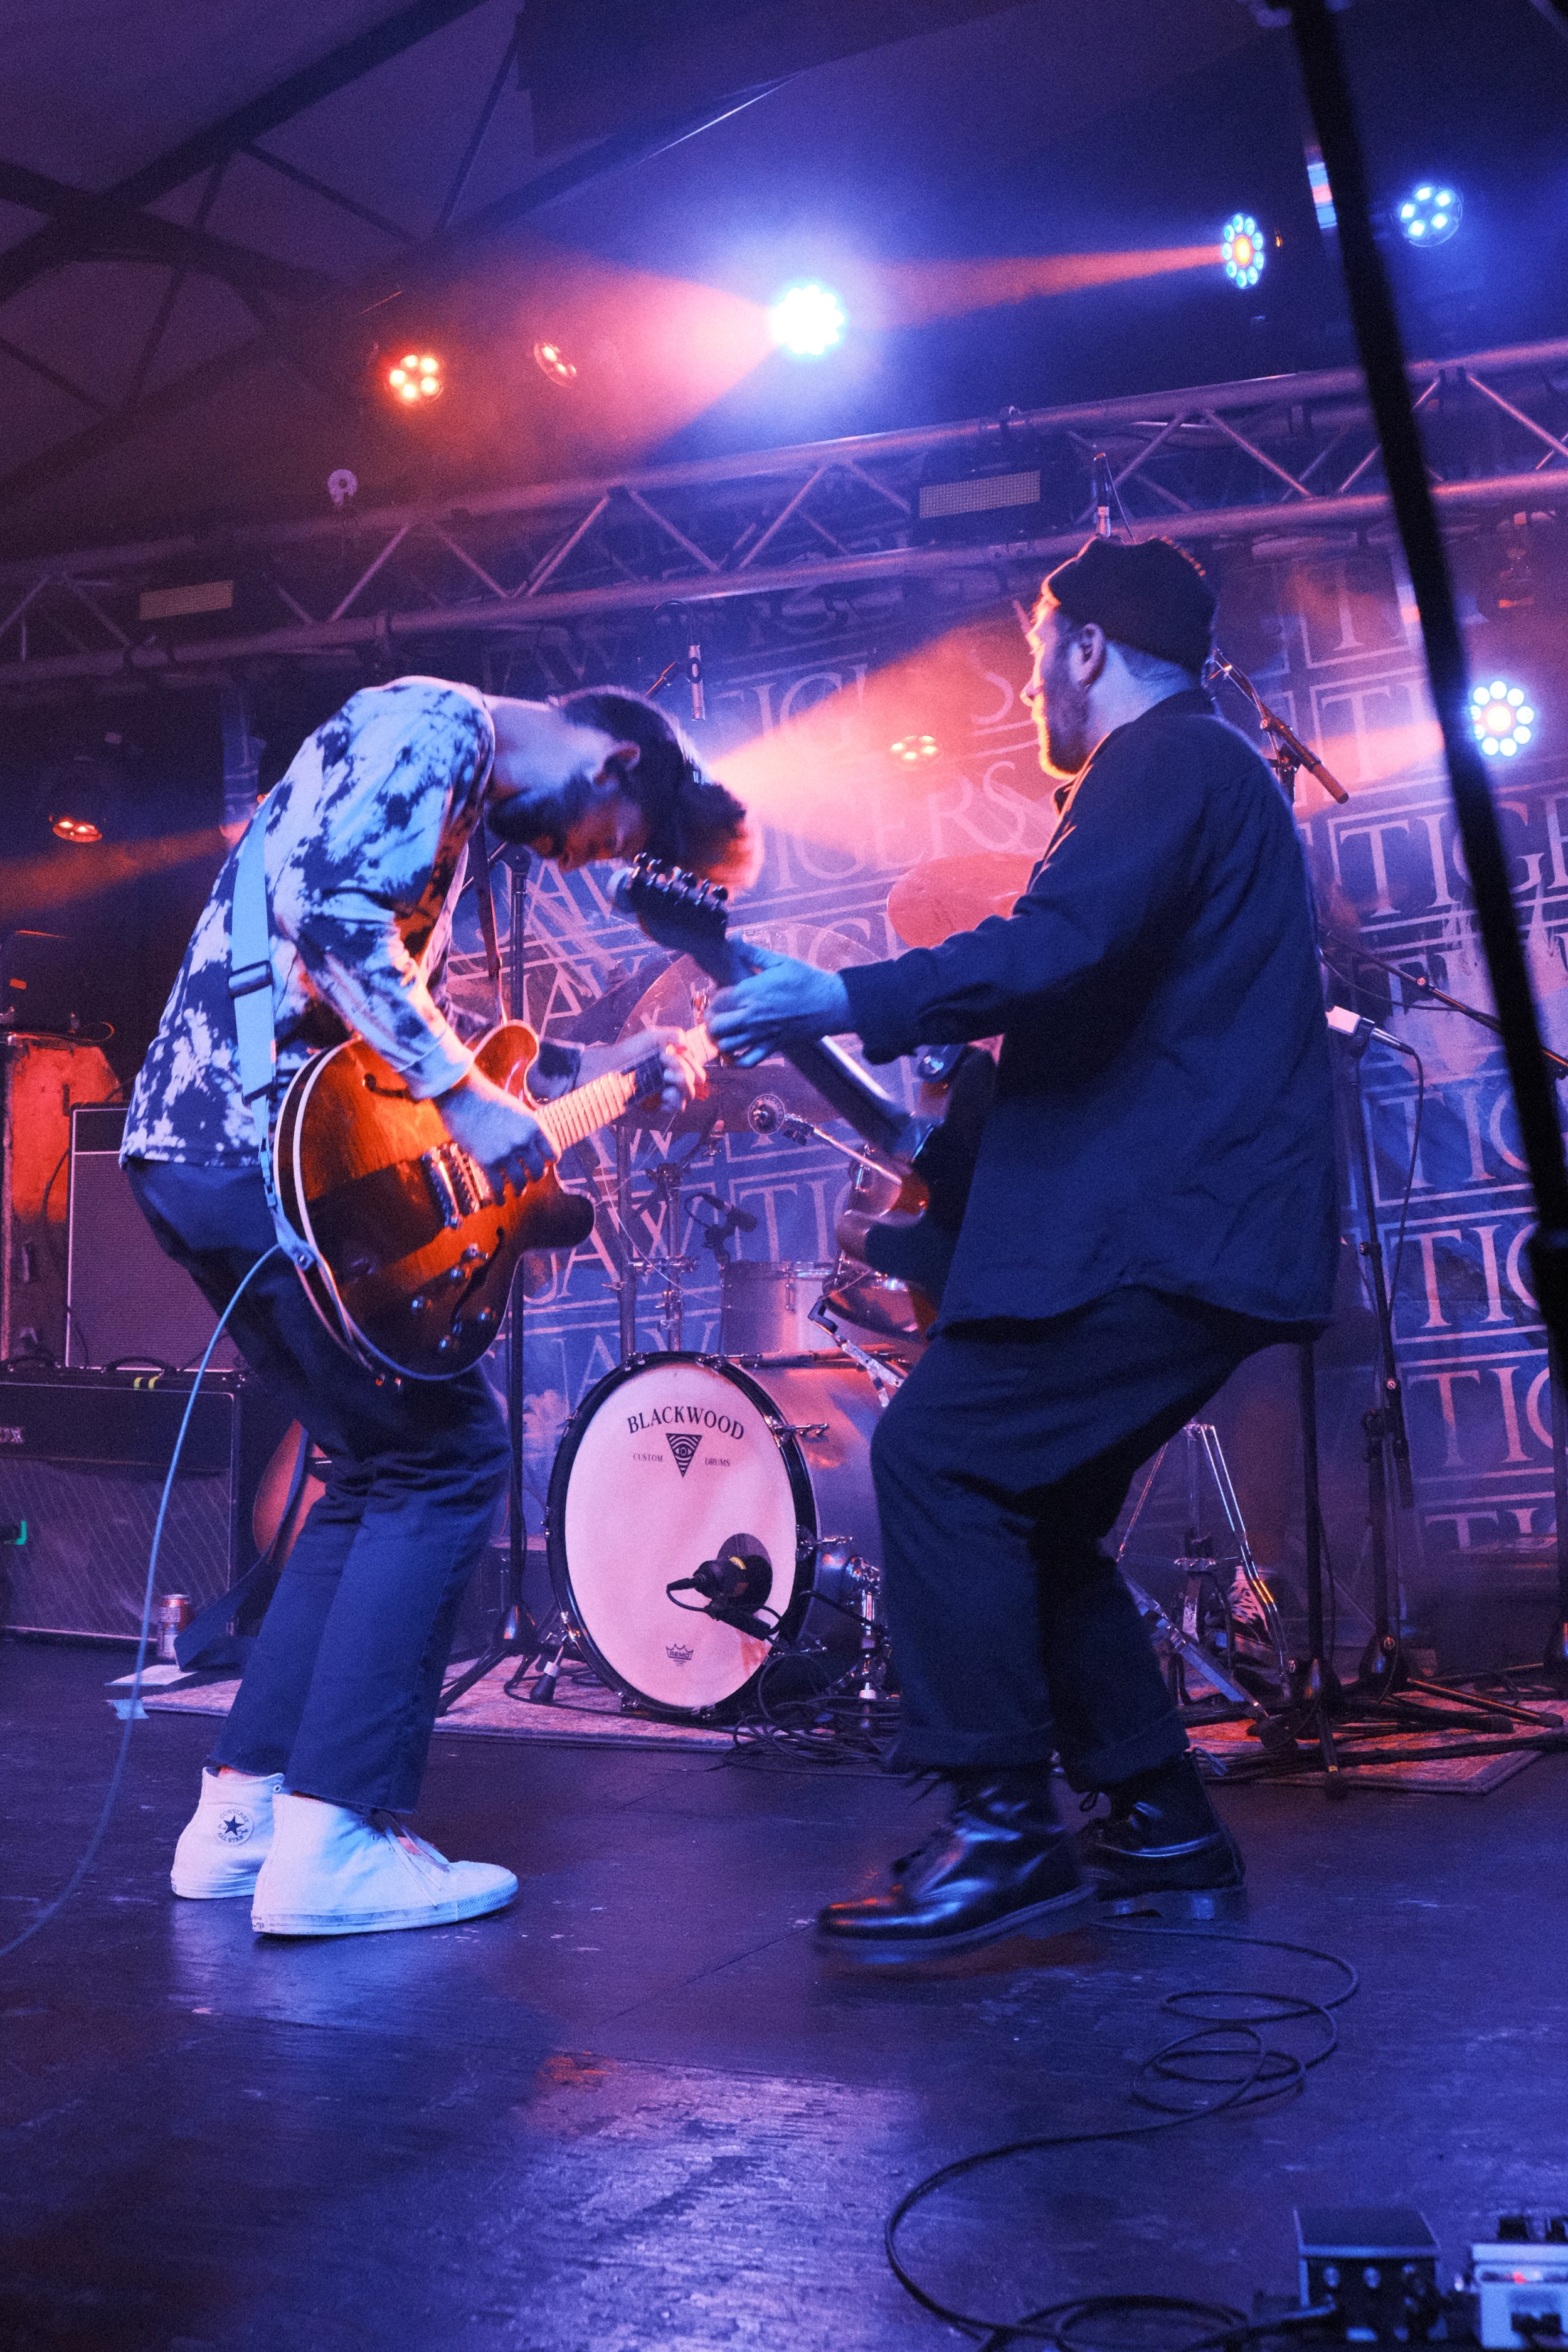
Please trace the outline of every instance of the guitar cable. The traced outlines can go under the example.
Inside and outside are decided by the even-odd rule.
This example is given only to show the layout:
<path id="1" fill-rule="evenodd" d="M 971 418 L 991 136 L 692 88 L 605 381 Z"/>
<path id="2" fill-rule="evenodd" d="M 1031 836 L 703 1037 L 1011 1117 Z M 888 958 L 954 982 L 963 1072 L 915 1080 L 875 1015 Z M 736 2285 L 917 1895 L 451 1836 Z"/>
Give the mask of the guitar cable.
<path id="1" fill-rule="evenodd" d="M 124 1717 L 124 1727 L 98 1822 L 70 1877 L 61 1893 L 10 1942 L 0 1947 L 0 1961 L 11 1956 L 61 1912 L 88 1875 L 107 1832 L 120 1793 L 140 1703 L 141 1686 L 150 1636 L 157 1564 L 173 1488 L 201 1383 L 214 1352 L 242 1296 L 260 1269 L 281 1252 L 281 1244 L 274 1244 L 248 1268 L 219 1318 L 191 1384 L 161 1495 L 149 1552 L 135 1660 Z"/>

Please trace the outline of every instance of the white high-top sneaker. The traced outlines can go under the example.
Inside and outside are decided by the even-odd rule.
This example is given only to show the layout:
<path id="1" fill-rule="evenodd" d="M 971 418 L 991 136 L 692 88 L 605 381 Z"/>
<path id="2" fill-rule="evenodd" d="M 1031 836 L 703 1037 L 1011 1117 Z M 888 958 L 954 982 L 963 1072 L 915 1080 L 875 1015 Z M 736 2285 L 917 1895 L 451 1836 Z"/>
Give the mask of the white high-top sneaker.
<path id="1" fill-rule="evenodd" d="M 208 1768 L 204 1770 L 199 1806 L 178 1840 L 170 1874 L 174 1895 L 194 1900 L 250 1895 L 273 1837 L 274 1803 L 283 1775 L 220 1774 Z"/>
<path id="2" fill-rule="evenodd" d="M 510 1903 L 519 1890 L 515 1874 L 500 1866 L 448 1860 L 388 1816 L 373 1819 L 329 1802 L 284 1792 L 275 1800 L 273 1845 L 255 1886 L 251 1923 L 258 1932 L 283 1936 L 335 1936 L 446 1924 L 482 1916 Z"/>

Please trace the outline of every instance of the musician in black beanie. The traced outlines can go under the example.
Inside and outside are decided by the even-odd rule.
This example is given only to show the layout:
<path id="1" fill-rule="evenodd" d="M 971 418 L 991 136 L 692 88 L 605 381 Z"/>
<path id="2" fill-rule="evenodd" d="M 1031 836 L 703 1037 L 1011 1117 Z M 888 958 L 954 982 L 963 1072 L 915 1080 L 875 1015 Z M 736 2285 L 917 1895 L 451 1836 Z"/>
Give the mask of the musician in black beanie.
<path id="1" fill-rule="evenodd" d="M 1047 579 L 1032 620 L 1030 683 L 1043 767 L 1068 778 L 1055 835 L 1014 912 L 929 949 L 831 975 L 771 954 L 710 1008 L 711 1034 L 744 1061 L 784 1043 L 857 1031 L 872 1063 L 936 1044 L 1002 1035 L 996 1086 L 935 1338 L 879 1423 L 872 1447 L 891 1633 L 903 1696 L 897 1766 L 944 1778 L 953 1799 L 946 1825 L 874 1895 L 828 1906 L 820 1922 L 828 1944 L 877 1960 L 953 1950 L 1050 1920 L 1087 1896 L 1180 1911 L 1242 1898 L 1243 1860 L 1201 1783 L 1133 1601 L 1102 1548 L 1137 1469 L 1259 1347 L 1314 1333 L 1328 1322 L 1336 1228 L 1328 1052 L 1304 865 L 1289 813 L 1269 768 L 1215 713 L 1203 685 L 1215 602 L 1197 564 L 1170 542 L 1090 542 Z M 1058 1823 L 1049 1790 L 1054 1758 L 1076 1790 L 1106 1792 L 1110 1810 L 1078 1843 Z"/>

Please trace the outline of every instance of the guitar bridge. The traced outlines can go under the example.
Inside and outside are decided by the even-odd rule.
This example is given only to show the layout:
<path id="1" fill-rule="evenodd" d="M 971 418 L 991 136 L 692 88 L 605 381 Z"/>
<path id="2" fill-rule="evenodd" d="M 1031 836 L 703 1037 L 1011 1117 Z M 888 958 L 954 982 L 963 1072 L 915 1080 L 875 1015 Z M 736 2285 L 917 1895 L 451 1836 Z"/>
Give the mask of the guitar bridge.
<path id="1" fill-rule="evenodd" d="M 458 1227 L 481 1209 L 491 1204 L 494 1196 L 480 1167 L 457 1144 L 449 1140 L 421 1154 L 419 1159 L 445 1227 Z"/>

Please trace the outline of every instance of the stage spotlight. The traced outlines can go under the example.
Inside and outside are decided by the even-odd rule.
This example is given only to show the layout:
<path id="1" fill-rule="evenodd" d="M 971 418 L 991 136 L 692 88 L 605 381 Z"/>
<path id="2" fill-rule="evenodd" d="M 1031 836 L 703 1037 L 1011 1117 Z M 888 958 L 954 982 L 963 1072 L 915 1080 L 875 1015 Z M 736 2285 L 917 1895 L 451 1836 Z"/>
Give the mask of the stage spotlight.
<path id="1" fill-rule="evenodd" d="M 562 387 L 568 387 L 577 380 L 578 369 L 559 344 L 552 340 L 541 340 L 532 345 L 532 356 L 536 364 L 551 382 Z"/>
<path id="2" fill-rule="evenodd" d="M 1514 757 L 1533 740 L 1537 713 L 1526 698 L 1525 690 L 1500 678 L 1474 687 L 1471 698 L 1472 722 L 1476 738 L 1488 756 Z"/>
<path id="3" fill-rule="evenodd" d="M 795 357 L 822 357 L 841 341 L 847 321 L 838 298 L 828 289 L 814 282 L 790 286 L 779 298 L 770 312 L 769 321 L 774 342 Z"/>
<path id="4" fill-rule="evenodd" d="M 427 352 L 407 352 L 388 369 L 385 379 L 389 391 L 400 404 L 410 406 L 420 405 L 439 396 L 443 388 L 441 362 L 436 354 Z"/>
<path id="5" fill-rule="evenodd" d="M 1447 242 L 1458 231 L 1463 212 L 1461 194 L 1450 184 L 1425 182 L 1412 191 L 1396 207 L 1400 233 L 1414 246 L 1426 248 Z"/>
<path id="6" fill-rule="evenodd" d="M 921 765 L 939 756 L 941 746 L 930 733 L 918 733 L 900 738 L 889 746 L 890 755 L 902 764 L 912 767 Z"/>
<path id="7" fill-rule="evenodd" d="M 61 840 L 79 844 L 100 843 L 104 838 L 100 827 L 87 817 L 62 812 L 50 815 L 49 822 L 51 832 Z"/>
<path id="8" fill-rule="evenodd" d="M 1266 235 L 1253 215 L 1237 212 L 1226 222 L 1221 237 L 1221 257 L 1226 278 L 1240 289 L 1249 289 L 1258 283 L 1266 262 Z"/>

